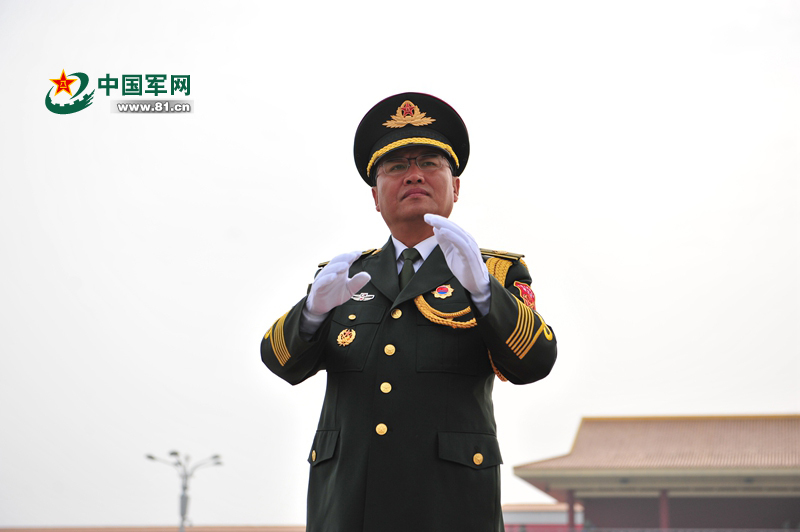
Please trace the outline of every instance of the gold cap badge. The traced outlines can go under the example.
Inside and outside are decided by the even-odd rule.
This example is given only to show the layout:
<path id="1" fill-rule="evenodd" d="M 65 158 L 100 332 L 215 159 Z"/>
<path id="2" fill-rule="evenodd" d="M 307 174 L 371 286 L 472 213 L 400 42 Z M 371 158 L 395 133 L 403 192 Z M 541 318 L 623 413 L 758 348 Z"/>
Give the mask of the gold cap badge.
<path id="1" fill-rule="evenodd" d="M 339 346 L 346 346 L 353 342 L 356 335 L 356 332 L 352 329 L 343 329 L 339 334 L 337 338 L 337 342 Z"/>
<path id="2" fill-rule="evenodd" d="M 450 161 L 453 176 L 460 176 L 465 168 L 469 155 L 469 137 L 463 120 L 451 106 L 437 97 L 427 94 L 415 92 L 406 92 L 388 97 L 374 105 L 363 117 L 356 131 L 353 147 L 354 160 L 359 173 L 364 181 L 370 186 L 376 186 L 375 163 L 382 157 L 392 151 L 408 146 L 431 146 L 446 153 Z"/>
<path id="3" fill-rule="evenodd" d="M 405 100 L 401 106 L 397 108 L 396 114 L 391 116 L 391 120 L 381 124 L 389 128 L 401 128 L 409 124 L 416 126 L 424 126 L 435 122 L 435 118 L 427 117 L 425 112 L 421 112 L 418 106 L 409 100 Z"/>

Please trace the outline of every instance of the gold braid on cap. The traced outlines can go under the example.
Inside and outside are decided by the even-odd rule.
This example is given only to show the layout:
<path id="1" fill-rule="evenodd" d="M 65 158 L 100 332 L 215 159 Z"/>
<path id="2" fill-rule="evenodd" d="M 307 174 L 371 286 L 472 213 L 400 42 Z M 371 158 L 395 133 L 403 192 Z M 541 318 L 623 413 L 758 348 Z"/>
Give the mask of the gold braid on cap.
<path id="1" fill-rule="evenodd" d="M 392 150 L 411 144 L 422 144 L 434 146 L 447 152 L 452 157 L 455 162 L 457 167 L 459 166 L 459 160 L 451 146 L 439 141 L 424 137 L 412 137 L 410 138 L 402 139 L 392 143 L 376 151 L 372 156 L 367 166 L 366 172 L 368 177 L 373 164 L 381 157 Z"/>

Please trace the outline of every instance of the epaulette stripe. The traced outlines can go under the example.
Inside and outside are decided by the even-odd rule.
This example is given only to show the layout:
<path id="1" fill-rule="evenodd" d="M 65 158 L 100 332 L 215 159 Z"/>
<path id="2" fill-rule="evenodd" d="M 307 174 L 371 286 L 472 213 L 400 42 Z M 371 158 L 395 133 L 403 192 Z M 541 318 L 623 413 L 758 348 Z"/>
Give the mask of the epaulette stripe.
<path id="1" fill-rule="evenodd" d="M 275 330 L 275 334 L 270 337 L 273 339 L 272 349 L 275 351 L 275 358 L 277 358 L 282 367 L 288 359 L 286 353 L 283 349 L 283 339 L 281 333 L 283 329 L 279 319 L 278 321 L 273 328 Z"/>
<path id="2" fill-rule="evenodd" d="M 529 342 L 533 334 L 535 323 L 535 319 L 531 309 L 517 300 L 519 316 L 518 327 L 507 341 L 507 343 L 511 349 L 520 359 L 527 353 L 527 349 L 522 349 L 523 345 Z"/>
<path id="3" fill-rule="evenodd" d="M 270 331 L 273 334 L 270 334 L 270 344 L 275 355 L 281 366 L 285 365 L 285 360 L 283 356 L 282 352 L 279 351 L 279 342 L 276 341 L 274 330 L 277 323 L 277 321 L 273 326 Z"/>
<path id="4" fill-rule="evenodd" d="M 506 342 L 510 347 L 510 342 L 515 336 L 520 328 L 520 324 L 521 324 L 523 318 L 523 314 L 522 313 L 518 311 L 518 317 L 516 325 L 514 330 L 509 338 Z"/>
<path id="5" fill-rule="evenodd" d="M 286 362 L 291 356 L 288 350 L 288 348 L 285 342 L 284 326 L 286 317 L 288 316 L 288 311 L 281 319 L 279 325 L 280 344 L 285 355 Z"/>
<path id="6" fill-rule="evenodd" d="M 276 336 L 278 351 L 281 355 L 279 358 L 279 362 L 283 365 L 288 361 L 291 356 L 285 343 L 284 330 L 283 328 L 286 317 L 289 314 L 288 313 L 281 317 L 275 327 L 276 332 Z"/>
<path id="7" fill-rule="evenodd" d="M 283 328 L 285 320 L 288 315 L 288 312 L 279 318 L 267 334 L 270 340 L 273 351 L 281 366 L 284 366 L 291 356 L 285 343 Z"/>
<path id="8" fill-rule="evenodd" d="M 522 259 L 525 255 L 510 252 L 481 248 L 480 249 L 481 254 L 501 258 L 511 260 L 518 260 Z"/>
<path id="9" fill-rule="evenodd" d="M 505 280 L 508 272 L 512 264 L 510 260 L 492 257 L 487 260 L 486 265 L 489 273 L 499 281 L 501 285 L 505 286 Z"/>
<path id="10" fill-rule="evenodd" d="M 510 349 L 521 359 L 525 357 L 543 332 L 546 340 L 553 340 L 553 335 L 550 329 L 540 315 L 519 301 L 517 301 L 519 313 L 517 327 L 506 342 Z M 540 324 L 535 334 L 532 334 L 536 324 L 536 318 L 539 319 Z"/>
<path id="11" fill-rule="evenodd" d="M 517 338 L 513 341 L 513 345 L 510 344 L 511 349 L 521 358 L 524 351 L 523 346 L 526 342 L 528 342 L 533 334 L 535 322 L 533 316 L 528 312 L 524 312 L 523 325 L 518 334 Z"/>
<path id="12" fill-rule="evenodd" d="M 541 327 L 539 330 L 533 337 L 524 347 L 519 350 L 518 355 L 520 359 L 524 358 L 531 348 L 535 343 L 541 331 Z M 532 318 L 532 326 L 535 326 L 535 318 Z M 530 334 L 528 337 L 530 338 Z"/>
<path id="13" fill-rule="evenodd" d="M 372 255 L 376 254 L 381 251 L 381 248 L 373 248 L 362 252 L 360 259 L 367 255 Z M 326 266 L 330 261 L 326 261 L 318 264 L 318 268 L 322 268 Z"/>

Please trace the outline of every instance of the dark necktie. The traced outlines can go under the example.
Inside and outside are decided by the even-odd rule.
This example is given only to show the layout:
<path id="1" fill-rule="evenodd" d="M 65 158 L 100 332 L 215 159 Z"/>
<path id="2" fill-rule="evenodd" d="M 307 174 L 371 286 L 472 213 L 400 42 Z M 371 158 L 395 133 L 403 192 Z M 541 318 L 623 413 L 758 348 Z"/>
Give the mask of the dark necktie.
<path id="1" fill-rule="evenodd" d="M 399 275 L 400 289 L 401 291 L 407 286 L 414 274 L 413 262 L 421 259 L 420 253 L 414 248 L 406 248 L 401 254 L 403 261 L 403 265 Z"/>

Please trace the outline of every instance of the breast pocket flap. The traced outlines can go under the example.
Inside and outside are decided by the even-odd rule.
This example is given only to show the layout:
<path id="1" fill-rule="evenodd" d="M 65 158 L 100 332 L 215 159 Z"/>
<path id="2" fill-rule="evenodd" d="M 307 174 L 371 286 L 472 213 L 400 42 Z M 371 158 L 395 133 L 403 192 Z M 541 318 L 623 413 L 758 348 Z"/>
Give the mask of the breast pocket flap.
<path id="1" fill-rule="evenodd" d="M 483 469 L 503 464 L 497 437 L 490 434 L 448 432 L 440 432 L 438 435 L 439 455 L 441 459 L 458 463 L 476 469 Z"/>
<path id="2" fill-rule="evenodd" d="M 334 456 L 339 434 L 339 430 L 320 430 L 316 433 L 311 450 L 308 457 L 308 461 L 312 466 L 316 466 L 328 460 Z"/>
<path id="3" fill-rule="evenodd" d="M 333 321 L 342 325 L 349 326 L 353 326 L 361 324 L 375 324 L 380 323 L 386 310 L 385 306 L 381 305 L 365 303 L 349 303 L 337 308 L 333 317 Z"/>

